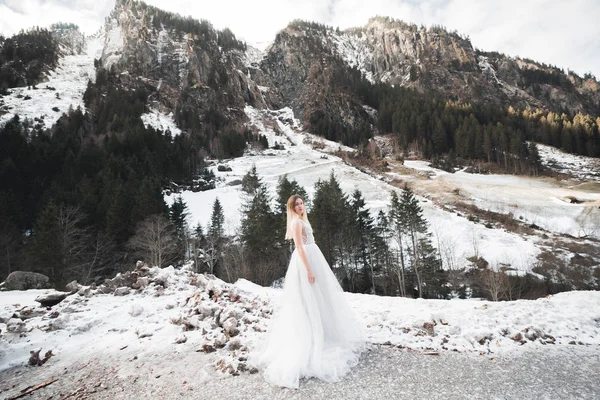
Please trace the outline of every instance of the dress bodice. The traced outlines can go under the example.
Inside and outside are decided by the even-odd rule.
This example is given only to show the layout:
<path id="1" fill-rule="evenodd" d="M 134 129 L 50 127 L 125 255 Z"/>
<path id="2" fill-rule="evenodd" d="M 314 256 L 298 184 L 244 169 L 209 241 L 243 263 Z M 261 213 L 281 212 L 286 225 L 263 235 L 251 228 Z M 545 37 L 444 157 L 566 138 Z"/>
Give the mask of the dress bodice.
<path id="1" fill-rule="evenodd" d="M 311 226 L 303 220 L 299 219 L 303 226 L 302 233 L 302 238 L 303 244 L 311 244 L 315 243 L 314 237 L 313 234 L 313 230 Z"/>

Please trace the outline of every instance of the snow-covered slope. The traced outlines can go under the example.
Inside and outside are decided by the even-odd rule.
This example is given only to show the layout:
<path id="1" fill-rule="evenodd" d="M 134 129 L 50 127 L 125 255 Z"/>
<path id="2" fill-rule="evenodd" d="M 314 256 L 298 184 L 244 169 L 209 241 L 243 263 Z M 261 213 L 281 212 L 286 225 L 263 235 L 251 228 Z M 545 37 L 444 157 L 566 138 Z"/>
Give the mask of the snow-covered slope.
<path id="1" fill-rule="evenodd" d="M 356 188 L 360 189 L 372 214 L 388 207 L 390 190 L 399 190 L 391 181 L 409 182 L 420 195 L 421 204 L 434 236 L 434 245 L 443 247 L 442 251 L 450 253 L 457 267 L 467 266 L 467 258 L 477 254 L 485 258 L 494 268 L 502 264 L 523 271 L 530 271 L 541 251 L 540 237 L 515 234 L 502 229 L 492 229 L 469 219 L 467 214 L 450 212 L 441 205 L 459 200 L 484 209 L 504 213 L 512 213 L 515 218 L 560 234 L 567 233 L 578 236 L 581 232 L 579 217 L 586 209 L 585 204 L 571 204 L 564 200 L 571 196 L 592 201 L 600 201 L 600 193 L 584 192 L 552 180 L 506 175 L 483 175 L 460 172 L 453 174 L 431 168 L 423 161 L 408 161 L 403 165 L 390 160 L 390 172 L 377 176 L 361 172 L 330 152 L 349 149 L 299 130 L 300 124 L 294 119 L 291 110 L 261 111 L 245 107 L 251 124 L 267 137 L 271 146 L 277 143 L 284 144 L 285 150 L 248 151 L 244 157 L 223 162 L 232 168 L 232 172 L 218 172 L 216 165 L 212 168 L 220 181 L 216 189 L 203 192 L 185 192 L 181 194 L 191 213 L 189 222 L 193 226 L 199 223 L 205 228 L 208 224 L 214 200 L 218 197 L 224 208 L 227 231 L 234 235 L 239 227 L 241 190 L 240 179 L 254 165 L 273 196 L 278 180 L 285 175 L 297 181 L 312 197 L 315 183 L 320 179 L 325 181 L 333 171 L 345 192 L 349 194 Z M 170 194 L 165 200 L 170 204 L 178 194 Z"/>
<path id="2" fill-rule="evenodd" d="M 282 290 L 265 288 L 240 279 L 235 285 L 225 283 L 211 276 L 197 275 L 185 267 L 179 271 L 170 267 L 161 270 L 157 268 L 149 269 L 145 278 L 147 286 L 123 295 L 124 288 L 110 289 L 84 287 L 51 309 L 39 306 L 34 299 L 49 292 L 45 290 L 0 292 L 0 371 L 26 363 L 32 350 L 52 351 L 54 355 L 44 367 L 59 371 L 79 360 L 92 360 L 99 356 L 127 370 L 130 361 L 147 362 L 162 354 L 178 354 L 182 357 L 195 351 L 214 352 L 213 368 L 223 372 L 238 373 L 252 370 L 243 357 L 260 341 L 264 340 L 270 317 Z M 368 335 L 368 343 L 391 345 L 418 350 L 425 350 L 515 354 L 524 350 L 550 345 L 563 346 L 571 344 L 590 346 L 590 352 L 600 349 L 600 292 L 569 292 L 532 301 L 492 302 L 473 300 L 422 300 L 346 293 L 346 297 Z"/>
<path id="3" fill-rule="evenodd" d="M 576 155 L 567 153 L 548 145 L 537 144 L 538 149 L 543 165 L 560 173 L 572 176 L 581 181 L 594 181 L 600 183 L 600 159 Z"/>
<path id="4" fill-rule="evenodd" d="M 89 80 L 95 81 L 95 74 L 94 59 L 99 57 L 102 50 L 102 39 L 98 34 L 89 38 L 86 53 L 79 55 L 66 55 L 59 62 L 59 66 L 49 74 L 48 81 L 37 85 L 36 89 L 24 87 L 10 89 L 10 94 L 0 98 L 0 109 L 8 112 L 0 116 L 0 124 L 4 123 L 16 114 L 20 116 L 21 120 L 27 119 L 31 120 L 34 126 L 38 124 L 45 128 L 50 128 L 70 107 L 75 108 L 80 107 L 84 109 L 83 95 L 86 89 Z"/>

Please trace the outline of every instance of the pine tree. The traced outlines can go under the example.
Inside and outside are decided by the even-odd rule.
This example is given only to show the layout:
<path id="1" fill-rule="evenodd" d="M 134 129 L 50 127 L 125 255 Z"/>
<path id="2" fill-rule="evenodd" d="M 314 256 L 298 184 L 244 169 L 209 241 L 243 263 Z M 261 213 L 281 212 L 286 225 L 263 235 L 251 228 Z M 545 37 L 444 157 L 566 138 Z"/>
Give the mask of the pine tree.
<path id="1" fill-rule="evenodd" d="M 169 210 L 169 217 L 174 229 L 178 252 L 180 258 L 184 259 L 188 253 L 188 225 L 186 220 L 188 215 L 187 206 L 182 197 L 178 196 L 174 201 Z"/>
<path id="2" fill-rule="evenodd" d="M 50 201 L 42 210 L 36 221 L 31 245 L 28 252 L 28 262 L 32 271 L 44 274 L 49 277 L 51 283 L 55 288 L 64 283 L 63 275 L 65 270 L 64 260 L 66 255 L 63 246 L 58 218 L 58 208 L 54 202 Z"/>
<path id="3" fill-rule="evenodd" d="M 224 214 L 223 209 L 219 200 L 217 196 L 213 204 L 211 218 L 211 223 L 208 229 L 208 236 L 219 238 L 224 237 L 224 228 L 225 218 Z"/>
<path id="4" fill-rule="evenodd" d="M 260 184 L 254 191 L 254 196 L 248 198 L 243 206 L 244 213 L 241 223 L 241 238 L 248 255 L 249 269 L 242 274 L 245 278 L 262 285 L 270 285 L 273 280 L 279 278 L 283 273 L 285 266 L 280 258 L 275 244 L 278 243 L 277 230 L 278 219 L 272 211 L 270 207 L 270 200 L 268 196 L 266 188 L 263 184 Z"/>
<path id="5" fill-rule="evenodd" d="M 423 215 L 423 211 L 411 189 L 406 184 L 403 189 L 400 201 L 400 210 L 403 229 L 406 233 L 408 240 L 409 253 L 412 270 L 416 279 L 418 294 L 419 297 L 428 296 L 439 297 L 442 292 L 442 288 L 446 281 L 436 251 L 431 242 L 431 233 L 428 232 L 428 224 Z M 428 285 L 426 293 L 423 287 Z"/>
<path id="6" fill-rule="evenodd" d="M 295 180 L 289 180 L 286 174 L 279 179 L 277 189 L 277 197 L 278 213 L 286 217 L 287 201 L 291 195 L 298 195 L 302 197 L 304 201 L 307 208 L 311 207 L 310 206 L 309 200 L 305 189 L 300 186 Z"/>
<path id="7" fill-rule="evenodd" d="M 402 210 L 402 206 L 395 190 L 391 192 L 389 211 L 389 219 L 391 227 L 392 235 L 396 243 L 398 250 L 398 267 L 395 268 L 395 272 L 397 277 L 400 297 L 406 296 L 406 267 L 404 251 L 405 243 L 406 243 L 404 218 Z"/>
<path id="8" fill-rule="evenodd" d="M 310 215 L 314 229 L 316 240 L 323 252 L 325 257 L 330 265 L 334 266 L 339 262 L 342 268 L 347 268 L 346 262 L 346 258 L 348 254 L 345 250 L 349 246 L 344 241 L 348 217 L 349 203 L 332 171 L 328 181 L 323 181 L 319 180 L 315 185 L 315 192 L 312 209 Z M 347 274 L 349 277 L 349 270 Z"/>
<path id="9" fill-rule="evenodd" d="M 541 159 L 536 143 L 530 142 L 528 146 L 528 163 L 530 167 L 532 174 L 537 176 L 541 167 Z"/>
<path id="10" fill-rule="evenodd" d="M 224 223 L 225 219 L 222 206 L 218 198 L 216 198 L 213 204 L 211 219 L 206 238 L 207 254 L 207 260 L 209 268 L 209 273 L 214 274 L 215 269 L 219 263 L 221 257 L 221 253 L 224 240 Z"/>
<path id="11" fill-rule="evenodd" d="M 422 257 L 419 240 L 420 236 L 427 232 L 427 223 L 423 217 L 422 213 L 422 209 L 412 191 L 406 184 L 403 189 L 400 201 L 401 207 L 401 219 L 404 231 L 406 232 L 409 242 L 411 266 L 416 278 L 419 297 L 422 297 L 423 290 L 422 288 L 423 284 Z"/>
<path id="12" fill-rule="evenodd" d="M 259 178 L 255 164 L 253 164 L 250 170 L 246 173 L 242 179 L 242 191 L 248 195 L 253 196 L 257 193 L 263 181 Z"/>
<path id="13" fill-rule="evenodd" d="M 376 268 L 382 271 L 381 278 L 382 276 L 381 285 L 384 295 L 388 295 L 389 291 L 389 283 L 392 276 L 392 257 L 389 244 L 392 236 L 392 227 L 388 218 L 384 211 L 380 210 L 377 216 L 374 228 L 373 254 L 372 261 Z M 374 288 L 373 293 L 377 294 Z M 374 277 L 372 281 L 376 281 Z"/>
<path id="14" fill-rule="evenodd" d="M 353 267 L 350 281 L 352 286 L 353 291 L 365 291 L 368 287 L 372 294 L 375 290 L 373 276 L 373 264 L 371 258 L 373 227 L 373 222 L 365 203 L 364 199 L 360 190 L 356 189 L 353 193 L 350 200 L 350 204 L 348 220 L 349 236 L 353 245 L 350 250 Z M 356 279 L 361 273 L 363 278 L 361 284 Z"/>

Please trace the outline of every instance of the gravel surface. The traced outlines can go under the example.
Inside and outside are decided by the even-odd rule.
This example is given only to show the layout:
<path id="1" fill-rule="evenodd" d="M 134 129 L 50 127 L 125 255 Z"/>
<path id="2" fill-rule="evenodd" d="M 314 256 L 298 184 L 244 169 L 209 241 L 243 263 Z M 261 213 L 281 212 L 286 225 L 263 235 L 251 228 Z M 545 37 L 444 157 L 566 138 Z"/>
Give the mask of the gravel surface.
<path id="1" fill-rule="evenodd" d="M 118 359 L 96 359 L 73 365 L 66 366 L 52 360 L 42 367 L 20 367 L 0 373 L 0 391 L 3 399 L 13 396 L 26 387 L 40 383 L 52 378 L 59 378 L 56 382 L 24 398 L 31 399 L 127 399 L 131 398 L 164 399 L 386 399 L 420 398 L 429 399 L 585 399 L 600 398 L 600 348 L 589 346 L 554 346 L 500 356 L 448 352 L 432 355 L 384 346 L 373 346 L 363 356 L 360 363 L 341 383 L 325 383 L 314 379 L 302 380 L 298 390 L 276 388 L 266 383 L 259 374 L 235 376 L 217 374 L 213 368 L 214 356 L 196 352 L 155 354 L 137 356 L 126 352 Z"/>

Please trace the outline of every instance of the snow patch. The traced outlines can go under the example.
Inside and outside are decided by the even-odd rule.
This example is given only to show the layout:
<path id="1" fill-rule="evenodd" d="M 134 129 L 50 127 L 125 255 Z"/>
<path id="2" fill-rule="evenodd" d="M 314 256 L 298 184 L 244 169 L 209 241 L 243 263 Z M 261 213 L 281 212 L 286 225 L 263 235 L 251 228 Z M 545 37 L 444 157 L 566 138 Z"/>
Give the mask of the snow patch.
<path id="1" fill-rule="evenodd" d="M 157 110 L 151 109 L 150 112 L 142 114 L 141 117 L 143 123 L 146 128 L 151 127 L 157 130 L 165 132 L 170 131 L 172 136 L 176 136 L 182 133 L 181 128 L 178 128 L 174 120 L 174 117 L 172 112 L 167 115 L 162 113 Z"/>

